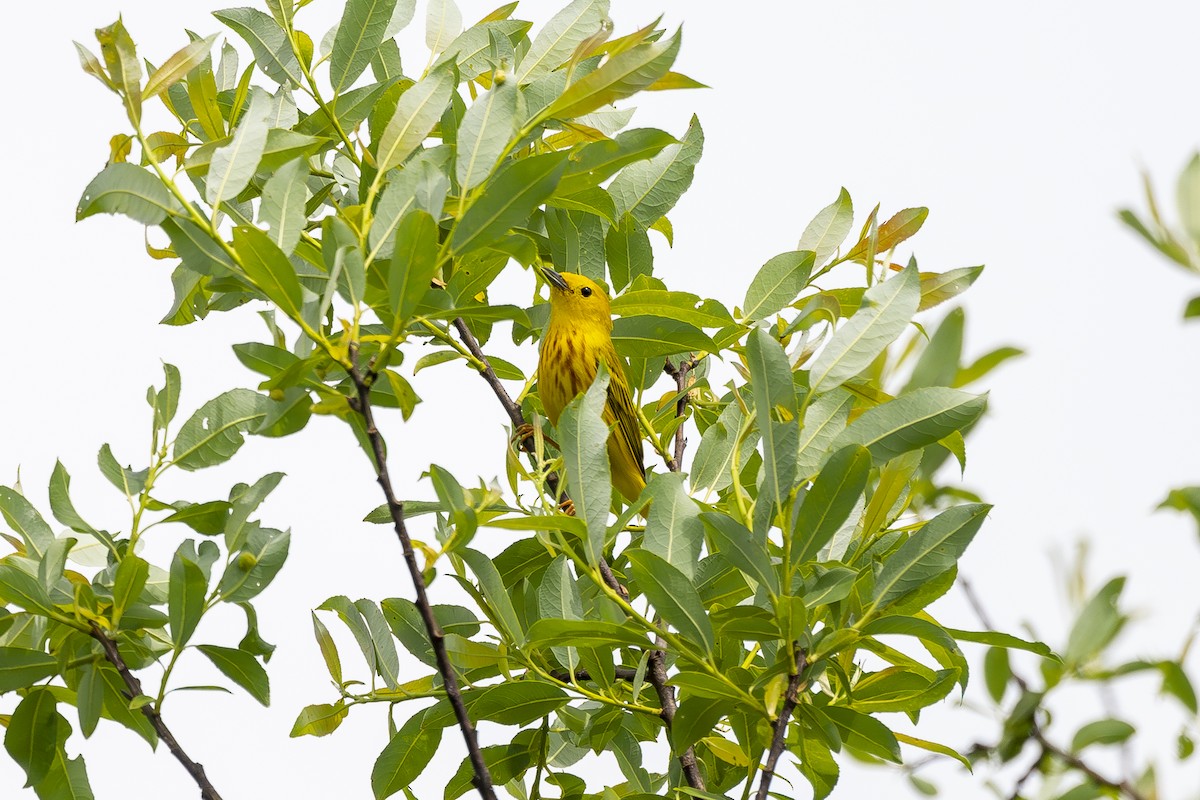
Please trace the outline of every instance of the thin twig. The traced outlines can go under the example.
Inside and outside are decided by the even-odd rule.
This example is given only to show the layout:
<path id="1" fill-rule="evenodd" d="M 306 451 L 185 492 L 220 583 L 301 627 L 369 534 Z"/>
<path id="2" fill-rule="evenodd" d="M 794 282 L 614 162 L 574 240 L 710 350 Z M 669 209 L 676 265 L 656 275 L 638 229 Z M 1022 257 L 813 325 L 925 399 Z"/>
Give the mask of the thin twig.
<path id="1" fill-rule="evenodd" d="M 465 321 L 461 318 L 456 318 L 453 324 L 463 343 L 471 353 L 486 366 L 479 374 L 489 385 L 505 410 L 516 431 L 527 423 L 520 407 L 514 402 L 492 368 L 488 359 Z M 677 706 L 675 700 L 673 687 L 669 684 L 665 666 L 664 644 L 659 640 L 658 649 L 651 651 L 648 663 L 647 678 L 658 694 L 660 702 L 662 720 L 669 731 L 673 723 Z M 706 787 L 698 766 L 693 748 L 689 747 L 678 758 L 689 787 L 703 791 Z M 628 597 L 628 591 L 620 583 L 605 560 L 600 558 L 599 568 L 603 581 L 621 596 Z M 556 473 L 548 473 L 546 483 L 557 501 L 559 497 L 559 481 Z M 529 454 L 534 454 L 534 445 L 529 437 L 525 437 L 519 444 Z M 673 470 L 678 471 L 679 459 L 676 459 Z M 682 447 L 677 443 L 677 451 L 682 457 Z"/>
<path id="2" fill-rule="evenodd" d="M 221 796 L 209 781 L 202 765 L 195 761 L 185 752 L 151 703 L 141 706 L 142 713 L 148 720 L 162 741 L 166 743 L 170 751 L 190 775 L 200 789 L 202 800 L 221 800 Z M 90 635 L 100 643 L 106 658 L 115 668 L 125 684 L 129 701 L 144 694 L 140 681 L 132 672 L 120 654 L 116 642 L 92 623 Z"/>
<path id="3" fill-rule="evenodd" d="M 759 787 L 756 796 L 756 800 L 767 800 L 778 760 L 785 746 L 788 722 L 798 702 L 799 692 L 802 680 L 802 675 L 806 667 L 806 653 L 798 647 L 795 651 L 795 672 L 790 675 L 781 710 L 778 717 L 773 723 L 774 733 L 765 764 L 762 769 Z"/>
<path id="4" fill-rule="evenodd" d="M 1059 747 L 1048 740 L 1035 723 L 1032 727 L 1032 736 L 1042 748 L 1044 752 L 1057 758 L 1069 766 L 1083 773 L 1095 783 L 1100 786 L 1116 790 L 1122 793 L 1132 800 L 1149 800 L 1127 780 L 1113 780 L 1102 775 L 1085 762 L 1075 755 Z"/>
<path id="5" fill-rule="evenodd" d="M 435 655 L 438 670 L 442 677 L 446 695 L 452 706 L 468 750 L 468 755 L 474 771 L 473 783 L 484 800 L 496 800 L 491 778 L 480 749 L 475 728 L 467 714 L 453 666 L 450 661 L 445 644 L 445 636 L 434 616 L 427 594 L 425 582 L 406 528 L 403 505 L 395 496 L 388 471 L 384 441 L 375 424 L 370 398 L 371 384 L 359 369 L 357 344 L 352 344 L 349 351 L 351 363 L 350 375 L 358 394 L 355 410 L 362 416 L 373 453 L 377 480 L 384 494 L 416 593 L 416 604 L 422 618 Z"/>

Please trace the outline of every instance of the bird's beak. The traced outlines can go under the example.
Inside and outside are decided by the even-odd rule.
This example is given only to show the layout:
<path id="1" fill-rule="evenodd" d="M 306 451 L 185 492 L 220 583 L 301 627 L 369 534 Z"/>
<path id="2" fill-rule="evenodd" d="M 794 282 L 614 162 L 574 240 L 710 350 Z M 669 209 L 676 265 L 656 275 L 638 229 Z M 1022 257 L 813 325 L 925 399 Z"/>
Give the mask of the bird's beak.
<path id="1" fill-rule="evenodd" d="M 539 271 L 547 282 L 552 286 L 560 290 L 565 291 L 569 291 L 569 286 L 560 274 L 556 271 L 547 267 L 539 267 Z"/>

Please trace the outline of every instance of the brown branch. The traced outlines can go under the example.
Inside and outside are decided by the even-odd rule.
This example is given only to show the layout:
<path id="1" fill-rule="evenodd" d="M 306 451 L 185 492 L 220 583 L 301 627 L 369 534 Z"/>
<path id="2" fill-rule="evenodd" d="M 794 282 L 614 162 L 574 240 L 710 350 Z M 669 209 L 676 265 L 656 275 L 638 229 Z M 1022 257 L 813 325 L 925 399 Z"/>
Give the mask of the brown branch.
<path id="1" fill-rule="evenodd" d="M 777 719 L 773 722 L 774 734 L 762 772 L 755 800 L 767 800 L 771 782 L 774 776 L 778 760 L 784 748 L 788 723 L 797 704 L 801 682 L 801 677 L 806 667 L 806 653 L 798 647 L 795 652 L 795 672 L 790 675 L 781 710 Z"/>
<path id="2" fill-rule="evenodd" d="M 209 781 L 202 765 L 193 760 L 182 748 L 157 711 L 149 703 L 142 706 L 141 710 L 158 735 L 159 739 L 166 743 L 170 751 L 190 775 L 201 791 L 202 800 L 221 800 L 221 796 Z M 144 694 L 140 681 L 132 672 L 120 654 L 116 642 L 92 623 L 90 635 L 100 643 L 106 658 L 116 670 L 125 684 L 127 696 L 129 700 Z"/>
<path id="3" fill-rule="evenodd" d="M 373 452 L 377 480 L 384 494 L 416 593 L 416 605 L 419 610 L 435 655 L 437 668 L 442 677 L 446 695 L 450 702 L 463 735 L 474 772 L 473 783 L 484 800 L 497 800 L 489 771 L 483 759 L 475 728 L 468 716 L 458 684 L 457 677 L 446 650 L 444 634 L 435 618 L 427 595 L 425 582 L 406 528 L 403 505 L 395 496 L 388 471 L 384 441 L 376 426 L 370 401 L 371 381 L 365 377 L 358 367 L 357 359 L 358 353 L 357 344 L 351 344 L 349 349 L 351 363 L 350 376 L 354 383 L 358 396 L 354 408 L 362 417 Z"/>
<path id="4" fill-rule="evenodd" d="M 453 324 L 463 343 L 472 354 L 484 364 L 484 370 L 479 373 L 489 385 L 505 410 L 516 431 L 527 423 L 520 408 L 513 400 L 494 372 L 487 357 L 465 321 L 461 317 L 455 319 Z M 647 678 L 655 689 L 660 701 L 662 719 L 669 732 L 677 709 L 673 687 L 669 684 L 665 665 L 664 644 L 660 639 L 656 644 L 659 649 L 651 650 L 648 663 Z M 678 758 L 686 780 L 691 788 L 704 791 L 706 787 L 698 766 L 693 748 L 689 747 Z M 624 597 L 628 597 L 628 591 L 620 583 L 605 560 L 601 558 L 599 562 L 601 577 L 608 586 Z M 558 476 L 554 473 L 548 473 L 546 481 L 557 502 L 560 496 Z M 676 472 L 682 455 L 681 428 L 677 433 L 676 451 L 680 454 L 671 469 Z M 521 439 L 520 446 L 531 456 L 534 452 L 534 446 L 530 438 Z M 683 377 L 677 378 L 677 383 L 683 382 L 687 371 L 683 371 Z M 681 413 L 684 406 L 680 405 L 677 413 Z"/>

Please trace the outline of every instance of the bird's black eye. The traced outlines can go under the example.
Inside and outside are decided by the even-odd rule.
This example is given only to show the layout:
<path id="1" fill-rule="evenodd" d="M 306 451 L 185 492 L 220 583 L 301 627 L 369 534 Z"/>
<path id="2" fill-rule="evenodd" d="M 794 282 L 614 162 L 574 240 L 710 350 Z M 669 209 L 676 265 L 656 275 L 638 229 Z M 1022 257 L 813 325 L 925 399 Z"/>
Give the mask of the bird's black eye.
<path id="1" fill-rule="evenodd" d="M 584 287 L 580 288 L 580 294 L 584 297 L 590 297 L 592 293 L 591 287 Z"/>

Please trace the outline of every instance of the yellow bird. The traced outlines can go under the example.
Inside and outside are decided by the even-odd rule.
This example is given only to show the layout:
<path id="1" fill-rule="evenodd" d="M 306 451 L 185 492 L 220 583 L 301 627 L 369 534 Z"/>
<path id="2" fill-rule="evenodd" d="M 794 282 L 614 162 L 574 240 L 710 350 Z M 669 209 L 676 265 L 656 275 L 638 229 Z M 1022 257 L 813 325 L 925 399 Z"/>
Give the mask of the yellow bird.
<path id="1" fill-rule="evenodd" d="M 550 286 L 550 317 L 541 342 L 539 365 L 539 395 L 550 421 L 557 426 L 561 412 L 570 401 L 587 390 L 595 378 L 599 364 L 604 361 L 611 376 L 602 420 L 612 429 L 607 445 L 613 484 L 626 499 L 632 503 L 646 486 L 641 435 L 623 360 L 616 352 L 611 339 L 612 318 L 609 300 L 600 286 L 584 276 L 541 268 L 542 272 Z"/>

